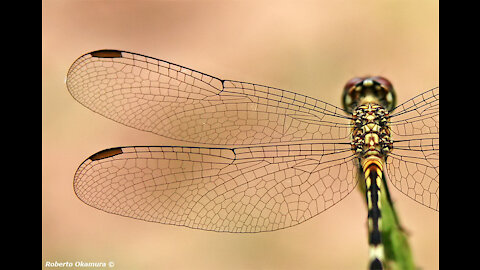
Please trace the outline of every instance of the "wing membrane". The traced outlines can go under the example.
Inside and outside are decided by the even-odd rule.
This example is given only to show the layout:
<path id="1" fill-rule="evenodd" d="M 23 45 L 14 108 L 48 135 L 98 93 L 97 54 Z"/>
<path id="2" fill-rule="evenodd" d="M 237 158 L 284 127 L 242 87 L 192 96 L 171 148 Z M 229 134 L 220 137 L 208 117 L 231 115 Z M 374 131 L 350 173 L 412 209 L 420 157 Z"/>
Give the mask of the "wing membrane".
<path id="1" fill-rule="evenodd" d="M 349 145 L 333 144 L 325 143 L 232 148 L 170 147 L 124 147 L 105 150 L 93 155 L 82 163 L 76 173 L 74 181 L 75 194 L 85 203 L 106 212 L 148 221 L 183 226 L 200 229 L 227 232 L 256 232 L 277 230 L 299 224 L 324 211 L 338 202 L 353 190 L 356 184 L 356 170 Z"/>
<path id="2" fill-rule="evenodd" d="M 437 87 L 424 92 L 405 102 L 394 109 L 391 118 L 391 124 L 392 132 L 396 135 L 395 138 L 401 140 L 407 139 L 421 135 L 430 135 L 438 138 L 439 126 L 439 88 Z"/>
<path id="3" fill-rule="evenodd" d="M 319 139 L 320 140 L 347 138 L 351 132 L 349 119 L 340 108 L 310 97 L 283 90 L 255 84 L 220 79 L 173 63 L 129 52 L 110 50 L 90 52 L 78 58 L 70 68 L 67 77 L 67 86 L 72 96 L 83 105 L 91 110 L 115 121 L 134 128 L 178 140 L 199 143 L 205 143 L 221 145 L 249 145 Z"/>
<path id="4" fill-rule="evenodd" d="M 396 150 L 388 157 L 387 168 L 387 174 L 392 183 L 398 190 L 419 203 L 435 210 L 439 211 L 439 155 L 438 148 L 435 149 L 414 151 L 410 150 Z"/>
<path id="5" fill-rule="evenodd" d="M 422 204 L 428 207 L 439 211 L 439 87 L 427 91 L 411 99 L 397 107 L 391 117 L 391 124 L 394 142 L 393 152 L 389 155 L 387 165 L 387 174 L 393 185 L 400 191 L 409 197 Z"/>

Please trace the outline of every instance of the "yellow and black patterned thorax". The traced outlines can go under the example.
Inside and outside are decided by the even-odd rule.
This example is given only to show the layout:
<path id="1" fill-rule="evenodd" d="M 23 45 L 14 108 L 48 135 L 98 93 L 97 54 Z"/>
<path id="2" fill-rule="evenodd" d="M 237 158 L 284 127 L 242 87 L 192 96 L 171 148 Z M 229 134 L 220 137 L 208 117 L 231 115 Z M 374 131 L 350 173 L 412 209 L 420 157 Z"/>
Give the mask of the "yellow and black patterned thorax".
<path id="1" fill-rule="evenodd" d="M 392 149 L 391 131 L 388 123 L 389 115 L 387 110 L 380 105 L 373 103 L 368 103 L 359 106 L 353 111 L 352 116 L 353 121 L 352 142 L 351 141 L 352 149 L 357 156 L 357 157 L 364 158 L 371 156 L 386 157 Z"/>

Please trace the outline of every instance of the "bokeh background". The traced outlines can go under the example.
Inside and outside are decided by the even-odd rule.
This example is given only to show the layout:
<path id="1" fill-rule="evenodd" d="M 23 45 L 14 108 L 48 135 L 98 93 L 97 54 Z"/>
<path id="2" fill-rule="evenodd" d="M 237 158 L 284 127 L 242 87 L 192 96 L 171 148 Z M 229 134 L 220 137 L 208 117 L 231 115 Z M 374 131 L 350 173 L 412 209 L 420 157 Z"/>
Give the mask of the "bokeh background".
<path id="1" fill-rule="evenodd" d="M 400 102 L 439 84 L 439 42 L 438 1 L 353 1 L 167 1 L 63 1 L 43 0 L 42 45 L 42 137 L 43 151 L 42 192 L 42 267 L 48 261 L 113 262 L 116 269 L 366 269 L 368 255 L 366 211 L 362 195 L 355 191 L 334 207 L 307 222 L 291 228 L 274 232 L 254 234 L 217 233 L 139 221 L 102 212 L 86 205 L 76 198 L 72 186 L 73 176 L 78 165 L 86 158 L 97 151 L 115 146 L 180 144 L 173 141 L 126 127 L 95 114 L 78 103 L 69 95 L 64 82 L 68 68 L 77 57 L 89 51 L 108 48 L 132 51 L 177 63 L 218 77 L 262 84 L 298 92 L 340 106 L 340 92 L 345 82 L 353 76 L 372 74 L 386 76 L 394 84 Z M 411 200 L 391 187 L 391 191 L 404 226 L 409 233 L 415 261 L 423 269 L 439 269 L 439 214 Z"/>

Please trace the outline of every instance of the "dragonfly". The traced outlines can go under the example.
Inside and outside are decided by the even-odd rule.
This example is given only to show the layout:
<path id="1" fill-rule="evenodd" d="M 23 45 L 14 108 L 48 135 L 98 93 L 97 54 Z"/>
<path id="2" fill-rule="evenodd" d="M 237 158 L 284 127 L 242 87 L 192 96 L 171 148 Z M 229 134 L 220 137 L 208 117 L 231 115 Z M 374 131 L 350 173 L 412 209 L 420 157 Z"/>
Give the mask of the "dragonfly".
<path id="1" fill-rule="evenodd" d="M 359 182 L 365 185 L 368 213 L 370 255 L 370 269 L 383 269 L 380 198 L 385 179 L 402 193 L 424 206 L 439 212 L 439 87 L 428 90 L 397 106 L 393 86 L 387 79 L 379 76 L 354 78 L 346 83 L 342 96 L 343 108 L 294 92 L 252 83 L 221 79 L 177 64 L 136 53 L 116 50 L 99 50 L 85 54 L 77 59 L 69 69 L 66 82 L 68 90 L 75 100 L 94 112 L 129 127 L 180 141 L 197 144 L 197 146 L 138 146 L 116 147 L 100 151 L 87 158 L 78 168 L 74 177 L 74 190 L 77 197 L 88 205 L 109 213 L 146 221 L 220 232 L 249 233 L 273 231 L 298 225 L 334 206 L 354 190 Z"/>

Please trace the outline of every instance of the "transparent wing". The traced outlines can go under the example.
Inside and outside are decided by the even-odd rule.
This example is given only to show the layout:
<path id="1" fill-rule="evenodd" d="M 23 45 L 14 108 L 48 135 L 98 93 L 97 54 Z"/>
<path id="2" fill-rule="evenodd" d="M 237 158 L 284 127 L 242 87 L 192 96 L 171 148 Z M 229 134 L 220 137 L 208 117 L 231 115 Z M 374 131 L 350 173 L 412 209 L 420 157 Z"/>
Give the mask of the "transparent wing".
<path id="1" fill-rule="evenodd" d="M 430 135 L 438 138 L 439 126 L 439 87 L 436 87 L 420 94 L 397 106 L 393 111 L 390 124 L 395 137 L 401 139 L 406 139 L 416 137 L 419 135 Z"/>
<path id="2" fill-rule="evenodd" d="M 248 145 L 287 142 L 315 139 L 348 139 L 351 130 L 349 120 L 342 109 L 313 98 L 287 91 L 260 85 L 228 80 L 222 80 L 188 68 L 150 57 L 128 52 L 112 50 L 102 50 L 86 54 L 77 59 L 70 68 L 67 75 L 67 86 L 72 96 L 83 105 L 91 110 L 115 121 L 134 128 L 178 140 L 199 143 L 205 143 L 221 145 Z"/>
<path id="3" fill-rule="evenodd" d="M 226 232 L 257 232 L 277 230 L 299 224 L 324 211 L 338 202 L 352 191 L 356 185 L 356 160 L 352 157 L 349 144 L 313 144 L 280 145 L 263 147 L 220 148 L 184 147 L 125 147 L 108 149 L 93 155 L 82 163 L 75 174 L 74 185 L 75 193 L 85 203 L 106 212 L 143 220 L 207 230 Z"/>
<path id="4" fill-rule="evenodd" d="M 387 174 L 393 185 L 404 194 L 418 202 L 432 209 L 439 210 L 439 87 L 427 91 L 405 102 L 397 107 L 391 117 L 391 124 L 394 142 L 393 151 L 388 157 L 387 166 Z"/>

